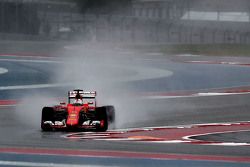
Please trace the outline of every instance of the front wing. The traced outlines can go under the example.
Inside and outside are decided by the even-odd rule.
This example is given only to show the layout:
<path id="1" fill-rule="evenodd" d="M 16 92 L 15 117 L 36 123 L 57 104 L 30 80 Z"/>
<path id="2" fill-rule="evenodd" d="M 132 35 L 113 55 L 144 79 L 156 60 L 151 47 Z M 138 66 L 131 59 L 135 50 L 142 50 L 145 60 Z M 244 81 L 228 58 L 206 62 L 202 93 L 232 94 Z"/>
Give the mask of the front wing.
<path id="1" fill-rule="evenodd" d="M 45 126 L 49 126 L 54 129 L 96 129 L 101 126 L 101 121 L 96 121 L 88 120 L 84 122 L 80 125 L 76 125 L 72 126 L 71 125 L 67 125 L 65 120 L 61 121 L 54 121 L 56 122 L 48 121 L 44 121 L 43 124 Z"/>

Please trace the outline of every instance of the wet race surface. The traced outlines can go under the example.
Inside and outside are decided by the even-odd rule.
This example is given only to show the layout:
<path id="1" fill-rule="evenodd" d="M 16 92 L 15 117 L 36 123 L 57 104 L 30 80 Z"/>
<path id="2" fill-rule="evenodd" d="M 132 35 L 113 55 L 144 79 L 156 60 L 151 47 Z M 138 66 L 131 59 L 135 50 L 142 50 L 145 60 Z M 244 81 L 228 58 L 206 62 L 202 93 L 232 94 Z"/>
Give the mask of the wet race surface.
<path id="1" fill-rule="evenodd" d="M 0 130 L 1 134 L 0 143 L 1 147 L 0 166 L 51 166 L 66 166 L 72 163 L 76 166 L 82 165 L 97 166 L 153 166 L 207 166 L 249 166 L 250 160 L 249 137 L 250 120 L 249 85 L 249 79 L 250 65 L 236 65 L 225 61 L 232 62 L 232 60 L 221 60 L 215 57 L 169 57 L 162 55 L 153 58 L 149 55 L 140 54 L 135 56 L 131 56 L 109 57 L 101 62 L 94 55 L 90 60 L 85 57 L 77 57 L 70 60 L 66 58 L 37 57 L 13 56 L 2 55 L 0 59 L 0 89 L 1 109 L 0 116 L 1 122 Z M 41 132 L 40 125 L 41 108 L 46 105 L 57 103 L 67 97 L 67 91 L 76 87 L 85 89 L 97 91 L 99 105 L 110 104 L 116 106 L 116 127 L 104 133 L 88 132 Z"/>

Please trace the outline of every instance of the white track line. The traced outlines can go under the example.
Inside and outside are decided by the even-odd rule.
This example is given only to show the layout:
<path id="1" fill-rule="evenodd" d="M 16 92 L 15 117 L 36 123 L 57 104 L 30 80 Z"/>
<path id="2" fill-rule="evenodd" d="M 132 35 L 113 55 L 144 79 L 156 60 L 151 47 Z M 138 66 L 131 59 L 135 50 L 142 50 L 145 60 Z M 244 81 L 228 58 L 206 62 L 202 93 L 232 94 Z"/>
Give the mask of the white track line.
<path id="1" fill-rule="evenodd" d="M 0 74 L 4 74 L 8 72 L 8 70 L 4 68 L 0 67 Z"/>
<path id="2" fill-rule="evenodd" d="M 250 131 L 250 130 L 237 130 L 233 131 L 225 131 L 221 132 L 205 133 L 198 134 L 186 136 L 183 137 L 184 142 L 186 140 L 192 142 L 205 142 L 208 140 L 203 140 L 193 139 L 194 137 L 205 136 L 209 135 L 224 134 L 231 133 L 242 132 L 246 132 Z M 229 142 L 216 142 L 216 141 L 213 143 L 207 143 L 203 145 L 214 145 L 231 146 L 246 146 L 250 145 L 250 143 L 245 143 Z M 230 124 L 227 125 L 230 126 Z M 223 125 L 222 123 L 221 125 Z"/>
<path id="3" fill-rule="evenodd" d="M 187 54 L 180 54 L 175 56 L 180 57 L 201 57 L 203 55 L 199 55 Z"/>
<path id="4" fill-rule="evenodd" d="M 48 163 L 34 162 L 30 162 L 14 161 L 0 161 L 0 165 L 3 166 L 14 166 L 31 167 L 101 167 L 98 165 L 90 165 L 78 164 L 80 165 L 74 164 L 70 164 Z"/>
<path id="5" fill-rule="evenodd" d="M 20 59 L 4 59 L 0 58 L 0 61 L 15 62 L 23 62 L 38 63 L 63 63 L 57 60 L 34 60 Z"/>
<path id="6" fill-rule="evenodd" d="M 226 126 L 237 125 L 235 124 L 239 125 L 243 123 L 250 123 L 250 121 L 240 121 L 236 122 L 229 122 L 213 123 L 207 123 L 197 124 L 181 125 L 165 126 L 148 127 L 135 128 L 119 129 L 111 130 L 107 132 L 119 132 L 123 133 L 129 131 L 134 131 L 138 130 L 149 131 L 156 129 L 170 129 L 174 128 L 179 129 L 190 128 L 198 126 L 214 126 L 219 125 L 217 126 L 222 125 Z M 75 134 L 74 132 L 73 134 Z"/>
<path id="7" fill-rule="evenodd" d="M 172 96 L 173 95 L 158 95 L 154 96 L 154 95 L 150 96 L 146 96 L 141 98 L 148 99 L 167 99 L 182 98 L 198 97 L 202 97 L 217 96 L 224 96 L 237 95 L 241 95 L 250 94 L 250 90 L 249 92 L 245 92 L 229 93 L 225 93 L 221 92 L 223 93 L 216 92 L 196 93 L 188 95 L 178 95 L 180 96 L 176 95 Z"/>
<path id="8" fill-rule="evenodd" d="M 68 86 L 70 84 L 64 83 L 66 84 L 42 84 L 26 85 L 10 86 L 0 86 L 0 90 L 13 90 L 28 89 L 32 89 L 47 88 L 60 87 L 64 86 Z"/>
<path id="9" fill-rule="evenodd" d="M 228 133 L 233 132 L 239 132 L 250 131 L 250 130 L 239 130 L 237 131 L 233 131 L 217 132 L 211 133 L 199 134 L 181 137 L 183 138 L 179 140 L 168 140 L 150 141 L 146 141 L 130 138 L 109 138 L 108 139 L 109 135 L 105 136 L 105 138 L 102 138 L 102 136 L 98 136 L 98 134 L 93 136 L 90 134 L 85 132 L 75 133 L 64 135 L 60 137 L 66 138 L 73 135 L 81 134 L 85 134 L 87 135 L 83 137 L 77 136 L 79 137 L 70 137 L 71 138 L 99 140 L 106 141 L 132 141 L 137 142 L 154 143 L 171 144 L 186 143 L 202 145 L 206 145 L 225 146 L 250 146 L 250 143 L 246 143 L 228 142 L 223 142 L 205 143 L 210 141 L 191 139 L 191 137 L 207 135 L 212 134 Z M 217 123 L 197 124 L 186 125 L 170 126 L 149 127 L 134 128 L 122 129 L 111 130 L 106 132 L 103 132 L 109 134 L 118 132 L 123 133 L 135 131 L 150 131 L 158 129 L 170 129 L 175 128 L 177 129 L 190 128 L 202 126 L 213 126 L 218 125 L 218 126 L 222 125 L 225 126 L 238 125 L 246 123 L 250 123 L 250 121 L 243 121 L 239 122 L 227 122 Z"/>

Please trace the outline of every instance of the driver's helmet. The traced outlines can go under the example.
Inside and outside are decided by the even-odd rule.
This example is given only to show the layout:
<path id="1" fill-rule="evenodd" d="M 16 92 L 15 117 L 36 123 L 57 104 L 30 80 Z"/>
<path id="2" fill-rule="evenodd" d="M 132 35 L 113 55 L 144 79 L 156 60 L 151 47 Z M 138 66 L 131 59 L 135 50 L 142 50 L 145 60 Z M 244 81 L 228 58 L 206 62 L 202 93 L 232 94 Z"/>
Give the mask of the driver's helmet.
<path id="1" fill-rule="evenodd" d="M 83 104 L 82 96 L 78 93 L 77 93 L 75 97 L 75 99 L 74 103 L 77 104 Z"/>

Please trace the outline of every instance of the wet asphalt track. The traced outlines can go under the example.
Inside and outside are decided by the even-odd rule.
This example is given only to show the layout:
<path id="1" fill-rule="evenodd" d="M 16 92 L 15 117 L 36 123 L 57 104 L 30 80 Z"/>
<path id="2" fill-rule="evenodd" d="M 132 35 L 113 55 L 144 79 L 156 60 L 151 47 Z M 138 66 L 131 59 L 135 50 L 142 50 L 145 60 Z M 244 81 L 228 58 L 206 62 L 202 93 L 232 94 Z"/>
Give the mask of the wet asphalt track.
<path id="1" fill-rule="evenodd" d="M 178 154 L 205 155 L 228 156 L 244 157 L 250 155 L 250 148 L 245 146 L 230 147 L 226 146 L 209 146 L 203 145 L 142 143 L 123 141 L 114 141 L 71 140 L 60 137 L 66 132 L 46 133 L 41 132 L 39 126 L 31 126 L 18 118 L 16 107 L 1 107 L 0 120 L 0 130 L 1 134 L 0 143 L 0 147 L 18 147 L 39 148 L 62 149 L 85 150 L 102 150 L 125 151 L 155 153 Z M 137 122 L 128 119 L 124 127 L 162 126 L 183 125 L 202 123 L 250 121 L 250 102 L 249 104 L 250 94 L 245 95 L 223 96 L 200 97 L 167 99 L 143 100 L 137 101 L 150 112 L 147 116 Z M 153 68 L 166 69 L 171 71 L 175 74 L 170 77 L 127 82 L 130 91 L 139 92 L 162 92 L 182 90 L 205 89 L 222 87 L 241 86 L 248 85 L 250 79 L 249 75 L 250 67 L 246 67 L 222 65 L 197 65 L 174 62 L 164 58 L 160 58 L 155 60 L 149 59 L 142 60 L 138 59 L 133 61 L 133 65 L 144 66 Z M 43 84 L 50 83 L 52 71 L 56 68 L 56 64 L 39 62 L 41 63 L 6 61 L 0 60 L 0 66 L 9 70 L 9 72 L 0 76 L 1 80 L 0 85 L 2 89 L 6 88 L 6 90 L 1 90 L 0 99 L 19 99 L 25 94 L 34 95 L 38 92 L 50 92 L 52 97 L 63 96 L 65 88 L 51 88 L 33 89 L 18 89 L 8 90 L 7 86 L 20 85 Z M 108 159 L 92 157 L 83 159 L 74 157 L 39 155 L 20 155 L 5 153 L 0 154 L 0 166 L 10 166 L 11 164 L 5 164 L 1 162 L 17 161 L 24 160 L 27 162 L 41 162 L 42 167 L 47 165 L 43 163 L 68 164 L 73 161 L 76 164 L 86 163 L 90 165 L 104 165 L 108 166 L 112 165 L 131 166 L 163 166 L 249 166 L 249 163 L 239 163 L 186 160 L 188 161 L 168 160 L 126 159 L 112 158 Z M 244 140 L 239 136 L 239 140 L 249 141 L 249 133 L 244 133 Z M 119 83 L 121 88 L 125 83 Z M 224 140 L 228 140 L 227 135 Z M 128 71 L 128 75 L 132 75 Z M 234 140 L 238 140 L 237 136 Z"/>

